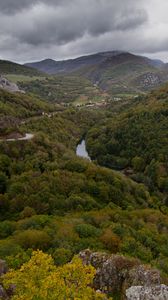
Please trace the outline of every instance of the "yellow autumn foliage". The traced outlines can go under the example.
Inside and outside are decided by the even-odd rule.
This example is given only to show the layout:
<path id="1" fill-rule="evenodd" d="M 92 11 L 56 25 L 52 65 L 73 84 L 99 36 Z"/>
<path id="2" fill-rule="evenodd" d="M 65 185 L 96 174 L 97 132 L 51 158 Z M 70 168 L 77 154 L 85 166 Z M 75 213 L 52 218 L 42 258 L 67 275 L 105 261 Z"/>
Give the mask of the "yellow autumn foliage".
<path id="1" fill-rule="evenodd" d="M 81 300 L 107 300 L 106 295 L 97 292 L 93 289 L 91 287 L 95 274 L 95 269 L 91 266 L 85 266 L 82 262 L 78 257 L 74 257 L 71 263 L 69 263 L 61 267 L 56 267 L 53 260 L 51 256 L 42 252 L 38 250 L 33 252 L 31 259 L 27 263 L 23 264 L 19 270 L 12 270 L 5 275 L 3 279 L 4 286 L 7 288 L 13 283 L 16 287 L 15 294 L 13 295 L 12 300 Z"/>

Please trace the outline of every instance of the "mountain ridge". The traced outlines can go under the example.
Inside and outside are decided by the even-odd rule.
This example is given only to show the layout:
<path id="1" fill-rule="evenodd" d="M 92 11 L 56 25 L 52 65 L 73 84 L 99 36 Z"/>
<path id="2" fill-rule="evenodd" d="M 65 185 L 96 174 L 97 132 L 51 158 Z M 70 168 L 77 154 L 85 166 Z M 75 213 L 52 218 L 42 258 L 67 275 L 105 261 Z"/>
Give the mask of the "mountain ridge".
<path id="1" fill-rule="evenodd" d="M 135 96 L 140 93 L 146 93 L 147 91 L 157 87 L 168 81 L 168 69 L 166 64 L 159 60 L 153 60 L 146 57 L 133 54 L 128 52 L 115 51 L 102 52 L 80 57 L 73 59 L 61 61 L 56 61 L 48 59 L 40 62 L 30 63 L 26 64 L 26 66 L 34 68 L 40 71 L 48 73 L 50 75 L 73 75 L 87 78 L 95 85 L 112 95 L 118 95 L 118 97 L 123 97 L 131 95 Z"/>
<path id="2" fill-rule="evenodd" d="M 31 67 L 36 69 L 36 68 L 44 72 L 48 72 L 50 74 L 65 73 L 69 71 L 70 72 L 74 71 L 75 68 L 74 68 L 73 64 L 78 64 L 76 68 L 80 68 L 82 64 L 89 65 L 93 65 L 96 63 L 100 63 L 107 59 L 111 57 L 115 57 L 119 55 L 132 55 L 132 56 L 141 58 L 146 59 L 149 63 L 150 61 L 151 65 L 156 66 L 164 65 L 164 63 L 160 60 L 153 60 L 146 57 L 133 54 L 129 52 L 122 51 L 116 50 L 117 51 L 98 52 L 93 54 L 81 56 L 78 57 L 73 59 L 60 60 L 56 60 L 48 58 L 43 60 L 30 63 L 25 63 L 24 66 L 26 66 Z M 47 64 L 53 68 L 49 68 L 45 69 L 45 67 Z M 69 70 L 69 67 L 71 67 L 71 70 Z M 65 67 L 68 66 L 68 69 Z"/>

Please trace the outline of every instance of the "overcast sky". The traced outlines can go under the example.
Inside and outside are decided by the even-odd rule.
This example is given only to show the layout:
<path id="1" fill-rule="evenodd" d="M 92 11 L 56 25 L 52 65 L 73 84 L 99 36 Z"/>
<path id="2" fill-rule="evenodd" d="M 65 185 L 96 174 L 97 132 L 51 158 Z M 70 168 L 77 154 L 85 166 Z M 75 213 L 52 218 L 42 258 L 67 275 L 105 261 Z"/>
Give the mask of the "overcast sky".
<path id="1" fill-rule="evenodd" d="M 161 59 L 168 62 L 168 0 L 0 0 L 0 58 L 21 62 L 25 62 L 39 60 L 46 58 L 60 59 L 73 58 L 78 56 L 102 51 L 117 50 L 122 50 Z"/>

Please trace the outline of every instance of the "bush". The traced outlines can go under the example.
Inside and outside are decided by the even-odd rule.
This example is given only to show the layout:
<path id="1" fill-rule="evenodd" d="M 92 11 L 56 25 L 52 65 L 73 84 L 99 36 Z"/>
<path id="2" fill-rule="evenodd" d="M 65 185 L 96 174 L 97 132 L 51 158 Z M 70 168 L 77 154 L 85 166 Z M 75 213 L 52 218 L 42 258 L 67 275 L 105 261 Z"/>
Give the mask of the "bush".
<path id="1" fill-rule="evenodd" d="M 100 231 L 95 227 L 89 224 L 79 224 L 75 226 L 75 229 L 78 234 L 79 234 L 80 238 L 95 237 L 99 235 L 100 233 Z"/>
<path id="2" fill-rule="evenodd" d="M 15 228 L 16 227 L 14 222 L 8 221 L 2 221 L 4 222 L 0 222 L 0 238 L 4 238 L 9 236 L 10 235 L 14 232 Z"/>
<path id="3" fill-rule="evenodd" d="M 73 255 L 70 249 L 60 248 L 59 248 L 55 250 L 51 253 L 55 263 L 57 266 L 66 264 L 68 262 L 71 260 Z"/>
<path id="4" fill-rule="evenodd" d="M 82 210 L 90 210 L 98 207 L 98 205 L 94 199 L 90 196 L 86 194 L 79 195 L 73 194 L 67 199 L 66 200 L 66 209 L 75 210 L 73 209 Z"/>
<path id="5" fill-rule="evenodd" d="M 8 239 L 4 240 L 0 240 L 0 258 L 5 258 L 7 256 L 16 255 L 21 252 L 22 252 L 22 248 L 12 239 Z"/>
<path id="6" fill-rule="evenodd" d="M 29 218 L 25 218 L 24 220 L 19 220 L 19 222 L 17 224 L 17 229 L 21 230 L 34 229 L 40 229 L 44 228 L 44 226 L 48 224 L 49 220 L 49 216 L 45 215 L 35 215 Z"/>
<path id="7" fill-rule="evenodd" d="M 4 173 L 0 172 L 0 194 L 4 194 L 6 190 L 7 186 L 7 177 Z"/>
<path id="8" fill-rule="evenodd" d="M 35 210 L 33 208 L 26 206 L 20 214 L 20 218 L 22 219 L 30 217 L 36 214 Z"/>
<path id="9" fill-rule="evenodd" d="M 78 258 L 74 258 L 71 264 L 67 264 L 62 267 L 58 267 L 54 266 L 54 262 L 51 256 L 43 253 L 40 251 L 36 251 L 38 252 L 33 252 L 31 259 L 26 263 L 18 270 L 12 270 L 5 275 L 3 279 L 3 283 L 7 289 L 13 283 L 16 287 L 14 299 L 16 300 L 25 299 L 29 300 L 34 299 L 44 300 L 48 299 L 52 300 L 59 299 L 59 300 L 70 299 L 105 300 L 108 298 L 103 294 L 97 293 L 92 287 L 91 288 L 96 271 L 91 265 L 87 266 L 83 265 L 82 261 Z"/>
<path id="10" fill-rule="evenodd" d="M 16 236 L 15 234 L 15 239 L 18 244 L 25 249 L 31 248 L 36 249 L 45 249 L 49 247 L 51 240 L 50 236 L 45 232 L 43 231 L 32 229 L 31 231 L 30 229 L 22 232 L 17 232 Z"/>
<path id="11" fill-rule="evenodd" d="M 119 251 L 121 242 L 120 238 L 115 234 L 112 232 L 110 228 L 107 228 L 104 232 L 100 238 L 101 241 L 108 250 L 113 253 L 117 253 Z"/>

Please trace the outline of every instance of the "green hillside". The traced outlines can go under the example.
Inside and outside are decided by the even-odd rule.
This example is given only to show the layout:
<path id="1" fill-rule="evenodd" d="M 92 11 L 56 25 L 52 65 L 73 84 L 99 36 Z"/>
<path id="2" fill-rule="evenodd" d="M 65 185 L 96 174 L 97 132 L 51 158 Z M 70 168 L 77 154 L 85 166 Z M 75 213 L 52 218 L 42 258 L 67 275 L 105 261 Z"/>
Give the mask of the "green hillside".
<path id="1" fill-rule="evenodd" d="M 93 82 L 97 83 L 98 86 L 108 92 L 113 96 L 123 98 L 131 95 L 134 96 L 140 93 L 144 93 L 159 86 L 168 80 L 168 74 L 166 70 L 162 66 L 158 66 L 154 65 L 151 61 L 144 57 L 133 55 L 129 53 L 122 53 L 116 56 L 107 58 L 106 61 L 87 67 L 87 66 L 80 69 L 77 73 L 80 75 L 90 79 Z"/>
<path id="2" fill-rule="evenodd" d="M 98 102 L 108 97 L 102 90 L 94 86 L 91 81 L 83 77 L 79 76 L 68 76 L 51 76 L 47 78 L 43 79 L 39 78 L 31 81 L 26 81 L 22 82 L 22 79 L 18 81 L 19 86 L 23 89 L 28 93 L 33 94 L 39 97 L 52 102 L 59 103 L 64 103 L 85 104 L 90 102 Z"/>
<path id="3" fill-rule="evenodd" d="M 52 255 L 56 265 L 62 265 L 70 261 L 73 255 L 84 249 L 104 251 L 108 253 L 117 253 L 140 259 L 142 263 L 149 264 L 160 269 L 163 275 L 167 278 L 168 270 L 168 258 L 167 247 L 168 243 L 167 174 L 167 128 L 167 104 L 168 86 L 145 96 L 141 96 L 131 101 L 109 104 L 108 108 L 103 110 L 70 108 L 57 111 L 51 104 L 23 94 L 11 94 L 0 90 L 1 120 L 6 120 L 6 131 L 11 131 L 15 129 L 22 133 L 33 133 L 33 139 L 26 141 L 5 141 L 6 132 L 0 142 L 0 258 L 6 259 L 10 267 L 16 269 L 30 258 L 32 251 L 39 249 Z M 75 153 L 76 145 L 85 136 L 89 153 L 94 161 L 77 157 Z M 132 170 L 131 174 L 121 172 L 121 168 Z M 54 110 L 53 114 L 46 113 Z"/>
<path id="4" fill-rule="evenodd" d="M 168 86 L 165 87 L 144 97 L 140 97 L 131 102 L 130 107 L 126 110 L 105 120 L 105 118 L 101 124 L 95 125 L 89 132 L 87 136 L 87 147 L 92 158 L 97 160 L 99 164 L 116 169 L 124 169 L 131 168 L 131 177 L 135 179 L 138 182 L 143 182 L 149 187 L 151 191 L 157 190 L 159 193 L 163 193 L 163 200 L 167 206 L 167 201 L 165 197 L 168 191 L 168 138 Z"/>
<path id="5" fill-rule="evenodd" d="M 163 62 L 150 59 L 146 57 L 135 55 L 127 52 L 117 51 L 98 53 L 63 61 L 56 61 L 48 59 L 43 61 L 27 64 L 27 66 L 30 66 L 38 70 L 42 70 L 51 75 L 71 75 L 83 77 L 88 79 L 95 85 L 104 91 L 110 94 L 113 99 L 117 98 L 121 99 L 127 97 L 133 97 L 140 93 L 145 93 L 150 90 L 157 88 L 168 80 L 168 73 L 167 66 Z"/>
<path id="6" fill-rule="evenodd" d="M 1 198 L 1 211 L 0 215 L 2 222 L 1 232 L 0 251 L 1 256 L 14 256 L 25 251 L 29 248 L 40 248 L 54 254 L 55 248 L 59 249 L 64 248 L 69 257 L 80 250 L 89 247 L 93 249 L 104 249 L 115 252 L 119 250 L 119 237 L 116 230 L 115 236 L 118 242 L 113 250 L 104 239 L 106 229 L 112 230 L 111 225 L 106 219 L 113 220 L 108 216 L 104 218 L 103 208 L 118 213 L 130 209 L 143 210 L 150 207 L 155 207 L 154 201 L 143 184 L 138 184 L 123 175 L 108 169 L 100 167 L 81 158 L 76 157 L 74 150 L 77 143 L 86 131 L 100 120 L 105 117 L 104 112 L 71 109 L 54 115 L 50 119 L 46 116 L 31 118 L 19 128 L 25 132 L 31 132 L 35 134 L 34 138 L 27 142 L 0 142 Z M 93 221 L 92 215 L 96 214 L 100 221 Z M 28 241 L 24 246 L 24 239 Z M 148 260 L 153 258 L 149 255 Z M 139 255 L 130 253 L 134 256 Z M 67 234 L 61 233 L 67 231 Z M 47 237 L 47 244 L 45 238 Z"/>
<path id="7" fill-rule="evenodd" d="M 43 74 L 42 72 L 26 66 L 15 63 L 10 61 L 0 60 L 0 74 L 6 75 L 6 74 L 23 75 L 32 77 L 33 76 L 44 76 L 44 72 Z"/>
<path id="8" fill-rule="evenodd" d="M 43 111 L 48 111 L 51 109 L 53 109 L 52 105 L 48 104 L 44 101 L 27 95 L 18 93 L 16 94 L 10 93 L 1 89 L 0 90 L 0 116 L 11 116 L 23 118 L 28 117 L 34 114 L 37 114 Z"/>
<path id="9" fill-rule="evenodd" d="M 56 109 L 56 108 L 49 104 L 48 104 L 44 101 L 34 98 L 36 97 L 31 97 L 24 94 L 17 93 L 17 94 L 10 93 L 1 89 L 0 90 L 0 135 L 4 135 L 14 131 L 17 131 L 18 126 L 20 122 L 26 119 L 34 116 L 38 116 L 42 114 L 42 112 L 48 112 L 53 110 Z"/>

